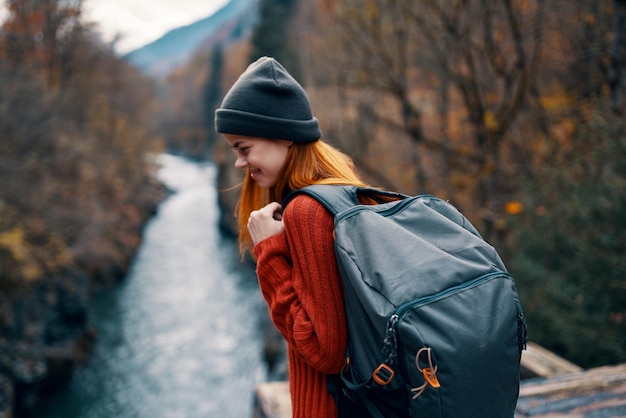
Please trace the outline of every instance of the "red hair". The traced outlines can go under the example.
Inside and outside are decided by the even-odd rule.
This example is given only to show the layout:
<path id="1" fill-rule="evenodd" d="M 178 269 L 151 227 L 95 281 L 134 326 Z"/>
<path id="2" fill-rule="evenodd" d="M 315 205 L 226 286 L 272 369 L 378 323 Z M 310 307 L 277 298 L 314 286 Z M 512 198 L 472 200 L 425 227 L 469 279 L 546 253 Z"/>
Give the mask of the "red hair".
<path id="1" fill-rule="evenodd" d="M 366 186 L 357 173 L 351 158 L 322 140 L 309 143 L 293 143 L 289 148 L 285 165 L 280 174 L 276 185 L 268 189 L 263 189 L 247 174 L 243 182 L 237 210 L 237 218 L 239 229 L 239 245 L 242 256 L 252 249 L 253 244 L 247 228 L 247 221 L 252 211 L 259 209 L 272 201 L 281 202 L 289 192 L 314 184 L 344 184 Z"/>

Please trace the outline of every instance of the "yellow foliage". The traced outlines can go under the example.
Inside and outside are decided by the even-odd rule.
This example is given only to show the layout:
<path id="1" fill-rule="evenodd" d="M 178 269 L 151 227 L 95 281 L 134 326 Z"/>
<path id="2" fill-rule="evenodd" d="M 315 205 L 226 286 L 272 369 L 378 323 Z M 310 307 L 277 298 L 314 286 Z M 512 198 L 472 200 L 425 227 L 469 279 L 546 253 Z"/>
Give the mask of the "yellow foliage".
<path id="1" fill-rule="evenodd" d="M 367 11 L 371 20 L 377 20 L 379 16 L 379 12 L 378 7 L 375 1 L 371 0 L 367 2 Z"/>
<path id="2" fill-rule="evenodd" d="M 542 96 L 540 100 L 541 105 L 549 112 L 558 112 L 567 110 L 572 108 L 574 102 L 571 97 L 565 94 L 555 94 L 557 95 Z"/>
<path id="3" fill-rule="evenodd" d="M 524 208 L 522 203 L 518 201 L 510 201 L 506 203 L 505 208 L 506 213 L 510 214 L 511 215 L 517 215 L 523 212 Z"/>
<path id="4" fill-rule="evenodd" d="M 7 232 L 0 233 L 0 246 L 8 250 L 8 251 L 19 264 L 23 279 L 30 281 L 40 278 L 43 274 L 40 267 L 32 257 L 27 244 L 24 239 L 24 232 L 20 227 L 16 227 Z"/>
<path id="5" fill-rule="evenodd" d="M 493 112 L 489 111 L 486 111 L 484 115 L 484 122 L 487 129 L 492 130 L 497 129 L 498 125 L 496 118 Z"/>

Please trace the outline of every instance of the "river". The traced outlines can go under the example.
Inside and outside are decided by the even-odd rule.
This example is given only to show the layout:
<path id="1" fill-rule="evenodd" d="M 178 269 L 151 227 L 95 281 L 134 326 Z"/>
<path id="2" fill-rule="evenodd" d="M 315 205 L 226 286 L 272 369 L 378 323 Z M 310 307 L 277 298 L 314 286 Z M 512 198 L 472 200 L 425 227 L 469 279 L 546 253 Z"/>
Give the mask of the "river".
<path id="1" fill-rule="evenodd" d="M 91 358 L 76 371 L 68 388 L 41 405 L 36 416 L 43 418 L 192 418 L 196 417 L 247 418 L 252 416 L 254 385 L 267 379 L 263 358 L 263 303 L 252 269 L 240 265 L 235 240 L 221 235 L 218 226 L 217 193 L 215 187 L 215 167 L 211 164 L 195 163 L 176 156 L 164 154 L 158 157 L 163 167 L 158 172 L 159 179 L 175 192 L 160 204 L 158 212 L 145 227 L 144 240 L 122 285 L 96 297 L 88 315 L 98 334 Z"/>

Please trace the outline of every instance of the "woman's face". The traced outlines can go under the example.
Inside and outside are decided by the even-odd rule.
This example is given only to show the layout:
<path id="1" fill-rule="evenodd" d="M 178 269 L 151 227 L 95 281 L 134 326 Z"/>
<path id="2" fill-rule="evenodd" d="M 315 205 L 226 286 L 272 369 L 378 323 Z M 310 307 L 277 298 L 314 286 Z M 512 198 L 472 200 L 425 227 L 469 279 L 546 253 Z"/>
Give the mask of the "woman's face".
<path id="1" fill-rule="evenodd" d="M 225 134 L 226 139 L 231 147 L 235 152 L 237 156 L 235 167 L 243 170 L 247 169 L 251 178 L 256 181 L 259 187 L 266 188 L 270 188 L 276 184 L 279 175 L 286 162 L 287 154 L 292 142 L 283 140 L 269 139 L 229 134 Z"/>

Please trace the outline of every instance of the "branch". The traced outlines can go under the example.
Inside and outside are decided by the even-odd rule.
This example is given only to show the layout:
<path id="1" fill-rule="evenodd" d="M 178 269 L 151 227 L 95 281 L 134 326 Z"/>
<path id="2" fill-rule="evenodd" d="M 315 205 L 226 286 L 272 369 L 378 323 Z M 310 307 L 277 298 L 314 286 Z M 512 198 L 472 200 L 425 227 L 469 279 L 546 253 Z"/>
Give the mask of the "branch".
<path id="1" fill-rule="evenodd" d="M 518 78 L 512 100 L 504 100 L 497 115 L 498 127 L 494 132 L 499 136 L 503 136 L 508 130 L 513 120 L 520 110 L 525 98 L 528 87 L 530 77 L 530 73 L 527 64 L 526 55 L 524 49 L 522 32 L 518 21 L 517 20 L 510 0 L 503 0 L 514 43 L 516 54 L 516 64 L 512 71 L 514 75 L 513 78 Z M 514 82 L 509 78 L 507 87 L 510 87 Z"/>

